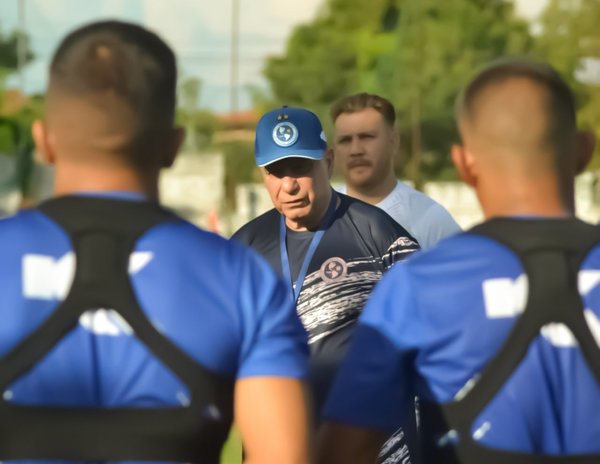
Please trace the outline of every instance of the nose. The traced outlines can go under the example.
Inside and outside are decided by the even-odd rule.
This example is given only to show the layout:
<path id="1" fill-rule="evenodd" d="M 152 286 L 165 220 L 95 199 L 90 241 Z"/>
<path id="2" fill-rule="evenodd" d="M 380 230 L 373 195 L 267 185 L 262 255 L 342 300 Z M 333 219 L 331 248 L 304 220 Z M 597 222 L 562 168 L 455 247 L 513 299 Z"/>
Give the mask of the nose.
<path id="1" fill-rule="evenodd" d="M 357 137 L 353 137 L 351 142 L 350 151 L 350 155 L 358 156 L 364 154 L 364 152 L 362 144 L 359 138 Z"/>
<path id="2" fill-rule="evenodd" d="M 296 178 L 292 176 L 286 176 L 282 178 L 281 182 L 281 186 L 282 190 L 289 194 L 294 195 L 292 194 L 298 193 L 297 192 L 299 188 L 299 184 Z"/>

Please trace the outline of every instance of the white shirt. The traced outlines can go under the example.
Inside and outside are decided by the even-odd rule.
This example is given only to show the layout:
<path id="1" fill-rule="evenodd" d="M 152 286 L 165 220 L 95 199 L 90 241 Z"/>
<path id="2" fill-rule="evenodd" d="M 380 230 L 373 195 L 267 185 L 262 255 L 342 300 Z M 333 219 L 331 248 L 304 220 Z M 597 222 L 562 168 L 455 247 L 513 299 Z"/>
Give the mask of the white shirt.
<path id="1" fill-rule="evenodd" d="M 410 233 L 419 243 L 422 249 L 430 248 L 442 238 L 460 232 L 460 227 L 444 207 L 426 195 L 399 181 L 389 195 L 376 205 L 387 213 Z M 345 185 L 338 190 L 342 193 L 346 193 L 347 189 Z"/>

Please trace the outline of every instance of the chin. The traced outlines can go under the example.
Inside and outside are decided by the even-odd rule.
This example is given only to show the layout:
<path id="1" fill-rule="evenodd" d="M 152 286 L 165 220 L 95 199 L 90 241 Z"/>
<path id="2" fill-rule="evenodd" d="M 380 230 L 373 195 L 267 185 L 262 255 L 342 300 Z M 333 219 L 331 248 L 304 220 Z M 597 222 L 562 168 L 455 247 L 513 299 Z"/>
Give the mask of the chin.
<path id="1" fill-rule="evenodd" d="M 365 175 L 357 176 L 350 175 L 347 179 L 347 183 L 351 185 L 356 188 L 362 188 L 367 187 L 373 184 L 373 176 L 369 175 Z"/>
<path id="2" fill-rule="evenodd" d="M 305 219 L 309 216 L 309 213 L 294 211 L 296 210 L 290 210 L 288 211 L 284 211 L 283 213 L 286 218 L 296 221 L 301 221 Z"/>
<path id="3" fill-rule="evenodd" d="M 302 221 L 310 216 L 310 209 L 304 208 L 293 208 L 291 209 L 286 209 L 282 210 L 282 214 L 287 218 L 294 221 Z"/>

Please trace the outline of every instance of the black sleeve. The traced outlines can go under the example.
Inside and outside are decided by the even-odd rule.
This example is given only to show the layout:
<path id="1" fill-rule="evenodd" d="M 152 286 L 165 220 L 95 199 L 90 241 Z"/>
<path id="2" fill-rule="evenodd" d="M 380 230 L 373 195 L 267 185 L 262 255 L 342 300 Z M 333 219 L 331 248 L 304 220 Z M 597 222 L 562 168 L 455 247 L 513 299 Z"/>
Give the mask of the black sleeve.
<path id="1" fill-rule="evenodd" d="M 420 246 L 415 238 L 410 235 L 405 229 L 386 213 L 382 209 L 373 219 L 372 233 L 377 244 L 381 244 L 381 248 L 382 252 L 381 257 L 386 270 L 393 266 L 396 263 L 403 260 L 414 252 L 420 250 Z"/>
<path id="2" fill-rule="evenodd" d="M 235 240 L 246 245 L 250 245 L 252 240 L 249 231 L 248 224 L 244 225 L 246 226 L 243 226 L 234 233 L 230 238 L 230 240 Z"/>

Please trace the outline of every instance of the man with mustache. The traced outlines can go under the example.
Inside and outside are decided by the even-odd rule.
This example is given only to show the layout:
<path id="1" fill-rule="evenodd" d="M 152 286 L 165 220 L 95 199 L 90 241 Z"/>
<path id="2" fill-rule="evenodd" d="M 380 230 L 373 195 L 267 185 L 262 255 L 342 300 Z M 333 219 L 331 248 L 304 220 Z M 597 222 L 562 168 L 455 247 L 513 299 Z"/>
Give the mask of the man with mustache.
<path id="1" fill-rule="evenodd" d="M 373 463 L 381 443 L 397 421 L 412 410 L 412 398 L 417 394 L 421 399 L 420 434 L 425 464 L 600 463 L 600 281 L 600 228 L 574 218 L 575 176 L 585 168 L 594 150 L 594 134 L 577 130 L 575 99 L 567 84 L 550 65 L 512 59 L 493 63 L 475 76 L 457 99 L 456 116 L 462 143 L 452 147 L 452 159 L 463 180 L 476 190 L 486 221 L 467 232 L 453 236 L 388 272 L 374 292 L 360 320 L 347 360 L 342 366 L 326 407 L 320 464 Z"/>
<path id="2" fill-rule="evenodd" d="M 380 209 L 334 191 L 330 185 L 333 163 L 333 153 L 327 147 L 320 121 L 316 115 L 305 109 L 284 107 L 265 114 L 257 124 L 255 145 L 256 163 L 260 167 L 265 186 L 275 207 L 242 227 L 233 237 L 252 247 L 262 254 L 288 285 L 290 300 L 296 302 L 298 313 L 308 333 L 311 352 L 311 373 L 310 378 L 317 414 L 321 408 L 338 365 L 344 355 L 356 321 L 374 285 L 391 266 L 420 248 L 407 231 Z"/>
<path id="3" fill-rule="evenodd" d="M 331 114 L 335 130 L 333 149 L 340 161 L 346 184 L 341 190 L 351 196 L 377 206 L 385 211 L 415 237 L 423 249 L 429 248 L 443 237 L 459 232 L 460 228 L 448 212 L 439 204 L 424 194 L 396 179 L 394 168 L 394 157 L 399 149 L 399 134 L 395 124 L 396 113 L 393 105 L 383 97 L 366 93 L 344 97 L 332 107 Z"/>

